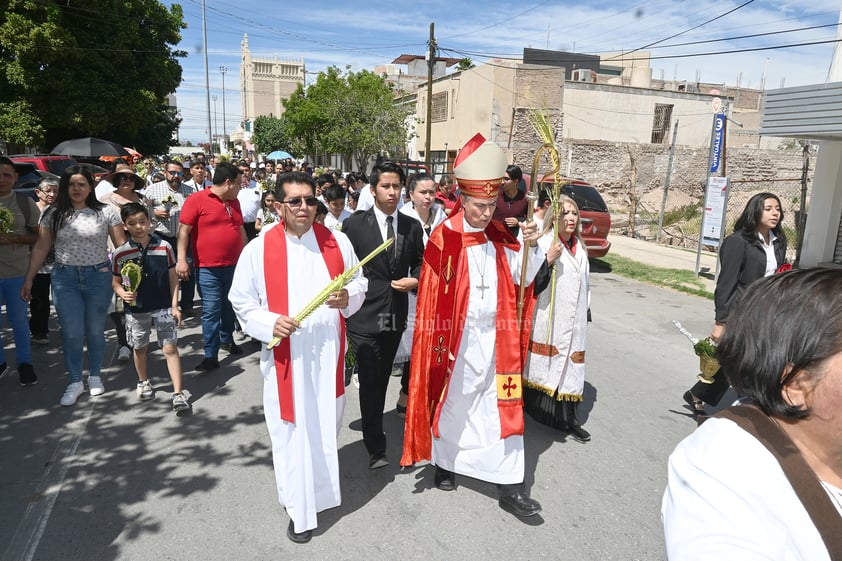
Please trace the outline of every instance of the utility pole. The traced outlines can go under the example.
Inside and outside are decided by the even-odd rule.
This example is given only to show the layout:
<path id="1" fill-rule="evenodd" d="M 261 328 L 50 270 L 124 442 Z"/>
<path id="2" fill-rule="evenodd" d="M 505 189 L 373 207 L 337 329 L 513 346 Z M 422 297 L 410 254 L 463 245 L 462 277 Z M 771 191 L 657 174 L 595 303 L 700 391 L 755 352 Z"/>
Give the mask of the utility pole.
<path id="1" fill-rule="evenodd" d="M 425 163 L 428 169 L 430 169 L 431 163 L 431 115 L 432 111 L 433 79 L 433 72 L 435 64 L 436 44 L 434 33 L 434 22 L 431 22 L 430 29 L 427 58 L 428 66 L 426 121 L 425 158 Z"/>
<path id="2" fill-rule="evenodd" d="M 226 119 L 225 98 L 225 74 L 227 71 L 227 66 L 219 66 L 219 70 L 222 76 L 222 94 L 223 116 L 223 134 L 224 152 L 227 153 L 228 146 L 227 137 Z"/>
<path id="3" fill-rule="evenodd" d="M 213 131 L 211 126 L 210 99 L 208 60 L 207 34 L 206 27 L 206 1 L 202 0 L 202 18 L 203 40 L 204 62 L 207 104 L 207 116 L 208 132 L 210 137 L 209 150 L 213 145 L 213 141 L 212 137 Z"/>
<path id="4" fill-rule="evenodd" d="M 215 95 L 213 96 L 212 96 L 214 107 L 214 135 L 219 141 L 218 134 L 218 129 L 217 110 L 217 106 L 216 104 L 217 100 L 217 96 Z"/>
<path id="5" fill-rule="evenodd" d="M 668 193 L 671 181 L 671 175 L 675 150 L 679 121 L 677 118 L 674 127 L 669 156 L 668 160 L 668 164 L 664 187 L 659 217 L 658 229 L 656 235 L 656 243 L 660 243 L 661 234 L 663 226 L 663 222 Z"/>

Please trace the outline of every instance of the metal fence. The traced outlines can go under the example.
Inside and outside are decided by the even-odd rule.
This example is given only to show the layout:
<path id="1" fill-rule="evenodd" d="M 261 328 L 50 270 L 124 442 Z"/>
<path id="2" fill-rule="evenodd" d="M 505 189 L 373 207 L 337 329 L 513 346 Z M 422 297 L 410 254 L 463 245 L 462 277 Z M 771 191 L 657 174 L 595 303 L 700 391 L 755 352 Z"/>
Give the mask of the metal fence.
<path id="1" fill-rule="evenodd" d="M 637 202 L 636 212 L 625 217 L 620 214 L 614 216 L 614 229 L 617 233 L 651 241 L 659 237 L 661 242 L 670 245 L 696 249 L 699 242 L 703 215 L 704 193 L 700 190 L 690 196 L 686 191 L 672 190 L 668 194 L 661 232 L 658 237 L 661 199 L 654 203 L 652 198 L 644 198 Z M 736 221 L 753 195 L 762 192 L 770 192 L 778 196 L 781 202 L 784 219 L 782 223 L 788 246 L 788 259 L 791 263 L 796 258 L 803 226 L 802 220 L 806 219 L 801 207 L 803 183 L 801 177 L 769 180 L 732 180 L 727 204 L 724 237 L 733 232 Z M 705 245 L 703 249 L 716 250 Z"/>

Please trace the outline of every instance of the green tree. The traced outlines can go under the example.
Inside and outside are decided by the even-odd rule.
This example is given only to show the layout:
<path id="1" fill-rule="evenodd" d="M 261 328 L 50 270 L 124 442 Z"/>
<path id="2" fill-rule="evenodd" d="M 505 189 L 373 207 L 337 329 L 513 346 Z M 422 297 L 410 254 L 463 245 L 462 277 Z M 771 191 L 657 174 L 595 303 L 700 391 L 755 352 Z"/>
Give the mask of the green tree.
<path id="1" fill-rule="evenodd" d="M 275 150 L 288 150 L 288 145 L 286 127 L 286 122 L 281 118 L 269 116 L 260 116 L 255 118 L 253 126 L 252 143 L 256 145 L 259 151 L 265 155 Z"/>
<path id="2" fill-rule="evenodd" d="M 475 65 L 472 60 L 472 59 L 468 57 L 464 57 L 458 61 L 456 69 L 459 71 L 463 71 L 471 69 L 475 67 Z"/>
<path id="3" fill-rule="evenodd" d="M 75 0 L 71 2 L 51 0 L 8 0 L 8 5 L 0 15 L 0 136 L 18 145 L 39 144 L 45 150 L 65 139 L 82 136 L 101 136 L 148 153 L 166 152 L 179 122 L 166 100 L 182 80 L 179 59 L 187 54 L 174 48 L 181 40 L 180 32 L 185 26 L 181 5 L 173 4 L 169 9 L 157 0 Z"/>
<path id="4" fill-rule="evenodd" d="M 337 67 L 329 67 L 326 72 L 321 72 L 314 83 L 306 88 L 299 86 L 298 90 L 285 102 L 284 122 L 293 153 L 308 154 L 338 154 L 342 156 L 344 168 L 351 169 L 354 160 L 361 166 L 365 165 L 372 156 L 385 152 L 392 153 L 396 148 L 405 145 L 407 138 L 406 117 L 409 111 L 395 104 L 394 91 L 384 78 L 366 70 L 344 74 Z M 299 146 L 293 146 L 292 141 L 297 142 Z"/>

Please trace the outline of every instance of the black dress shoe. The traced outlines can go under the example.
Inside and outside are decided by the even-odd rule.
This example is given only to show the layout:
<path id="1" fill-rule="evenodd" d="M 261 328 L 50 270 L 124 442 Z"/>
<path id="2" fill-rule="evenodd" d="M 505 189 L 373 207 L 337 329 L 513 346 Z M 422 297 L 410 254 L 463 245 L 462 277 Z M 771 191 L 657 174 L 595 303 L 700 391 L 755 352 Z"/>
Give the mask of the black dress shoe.
<path id="1" fill-rule="evenodd" d="M 517 491 L 511 494 L 500 495 L 498 503 L 501 508 L 518 516 L 527 517 L 537 515 L 542 509 L 540 503 L 530 497 L 523 491 Z"/>
<path id="2" fill-rule="evenodd" d="M 372 470 L 381 468 L 390 465 L 384 453 L 376 453 L 370 455 L 369 469 Z"/>
<path id="3" fill-rule="evenodd" d="M 704 402 L 696 397 L 688 390 L 683 394 L 683 398 L 690 407 L 694 415 L 699 416 L 697 415 L 705 416 L 706 414 L 704 407 Z"/>
<path id="4" fill-rule="evenodd" d="M 210 357 L 204 357 L 202 361 L 195 367 L 195 371 L 202 372 L 206 372 L 215 369 L 219 367 L 219 363 L 218 359 Z"/>
<path id="5" fill-rule="evenodd" d="M 307 530 L 298 534 L 294 530 L 294 524 L 291 520 L 287 529 L 287 537 L 293 542 L 298 544 L 302 544 L 306 543 L 310 541 L 312 537 L 312 530 Z"/>
<path id="6" fill-rule="evenodd" d="M 221 344 L 221 348 L 226 351 L 231 355 L 242 355 L 244 352 L 242 348 L 238 345 L 233 342 L 231 343 L 227 343 Z"/>
<path id="7" fill-rule="evenodd" d="M 452 472 L 437 466 L 434 476 L 434 482 L 436 487 L 441 490 L 447 491 L 451 491 L 455 490 L 455 474 Z"/>
<path id="8" fill-rule="evenodd" d="M 575 440 L 583 443 L 587 442 L 591 440 L 591 436 L 589 432 L 585 430 L 582 426 L 577 424 L 568 427 L 568 431 L 570 436 Z"/>

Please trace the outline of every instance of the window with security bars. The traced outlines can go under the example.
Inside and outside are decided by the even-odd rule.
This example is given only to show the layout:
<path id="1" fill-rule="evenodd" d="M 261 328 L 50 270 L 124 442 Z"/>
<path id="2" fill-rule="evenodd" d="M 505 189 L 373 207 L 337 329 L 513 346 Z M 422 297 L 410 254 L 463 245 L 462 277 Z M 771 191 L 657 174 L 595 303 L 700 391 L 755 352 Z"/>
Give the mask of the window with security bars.
<path id="1" fill-rule="evenodd" d="M 834 254 L 833 262 L 837 264 L 842 264 L 842 216 L 840 216 L 840 221 L 837 236 L 836 244 Z"/>
<path id="2" fill-rule="evenodd" d="M 431 119 L 432 122 L 437 122 L 446 121 L 448 116 L 447 105 L 448 98 L 447 97 L 447 92 L 443 92 L 439 93 L 433 94 L 432 98 Z"/>
<path id="3" fill-rule="evenodd" d="M 671 104 L 655 104 L 655 107 L 651 137 L 651 143 L 656 144 L 666 143 L 670 124 L 672 111 L 674 106 Z"/>

